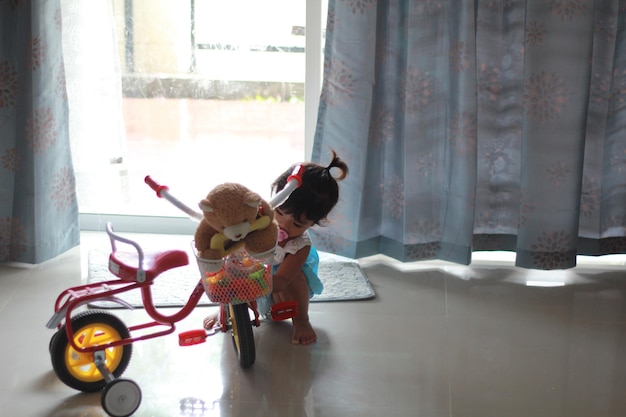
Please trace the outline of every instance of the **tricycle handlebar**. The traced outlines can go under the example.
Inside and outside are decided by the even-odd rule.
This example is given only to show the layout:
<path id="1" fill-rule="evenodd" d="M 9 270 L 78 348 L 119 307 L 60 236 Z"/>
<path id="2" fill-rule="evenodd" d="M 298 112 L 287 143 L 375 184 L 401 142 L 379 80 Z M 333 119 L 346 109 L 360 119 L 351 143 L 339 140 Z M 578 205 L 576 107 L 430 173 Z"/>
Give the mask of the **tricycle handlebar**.
<path id="1" fill-rule="evenodd" d="M 302 184 L 302 175 L 304 171 L 304 166 L 300 164 L 296 166 L 287 180 L 287 183 L 284 188 L 273 197 L 270 202 L 270 206 L 274 208 L 279 206 L 285 202 L 292 192 Z"/>
<path id="2" fill-rule="evenodd" d="M 144 180 L 156 193 L 158 197 L 163 198 L 167 200 L 186 214 L 193 219 L 198 221 L 202 219 L 202 214 L 196 211 L 189 207 L 173 196 L 169 192 L 169 187 L 160 184 L 154 180 L 150 176 L 146 176 Z"/>
<path id="3" fill-rule="evenodd" d="M 150 188 L 154 190 L 159 198 L 163 197 L 162 196 L 161 194 L 164 189 L 166 191 L 170 189 L 166 186 L 158 183 L 149 176 L 146 176 L 145 179 L 146 185 L 147 183 L 150 187 Z"/>
<path id="4" fill-rule="evenodd" d="M 184 204 L 169 193 L 169 187 L 161 184 L 148 175 L 144 180 L 156 193 L 159 198 L 164 198 L 196 221 L 200 221 L 203 217 L 202 213 L 196 211 Z M 285 202 L 292 192 L 302 184 L 302 175 L 304 171 L 304 166 L 299 164 L 294 169 L 288 178 L 285 187 L 272 198 L 269 203 L 272 208 L 279 206 Z"/>

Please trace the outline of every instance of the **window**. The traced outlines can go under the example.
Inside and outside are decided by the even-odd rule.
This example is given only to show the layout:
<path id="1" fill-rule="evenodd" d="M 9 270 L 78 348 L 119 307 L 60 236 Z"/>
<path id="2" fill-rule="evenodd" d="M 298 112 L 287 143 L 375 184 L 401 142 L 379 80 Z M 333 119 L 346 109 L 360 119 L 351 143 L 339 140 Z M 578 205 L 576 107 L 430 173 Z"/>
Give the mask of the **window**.
<path id="1" fill-rule="evenodd" d="M 83 87 L 68 86 L 71 114 L 80 113 L 81 130 L 72 135 L 82 230 L 101 230 L 106 221 L 113 219 L 117 230 L 169 233 L 188 233 L 196 227 L 183 213 L 155 195 L 142 181 L 147 174 L 169 186 L 172 194 L 192 207 L 215 185 L 226 181 L 239 182 L 269 198 L 271 181 L 291 163 L 309 158 L 321 82 L 323 9 L 321 1 L 285 0 L 113 0 L 113 31 L 97 25 L 86 14 L 99 13 L 93 9 L 81 11 L 75 23 L 63 21 L 71 36 L 64 48 L 75 48 L 68 67 L 68 80 L 82 79 Z M 117 64 L 113 65 L 106 58 L 107 45 L 102 36 L 117 40 L 112 49 Z M 87 112 L 85 101 L 97 97 L 98 111 Z M 91 91 L 90 78 L 100 91 Z M 121 91 L 120 98 L 111 98 L 112 92 Z M 90 48 L 81 47 L 81 42 L 89 42 Z"/>

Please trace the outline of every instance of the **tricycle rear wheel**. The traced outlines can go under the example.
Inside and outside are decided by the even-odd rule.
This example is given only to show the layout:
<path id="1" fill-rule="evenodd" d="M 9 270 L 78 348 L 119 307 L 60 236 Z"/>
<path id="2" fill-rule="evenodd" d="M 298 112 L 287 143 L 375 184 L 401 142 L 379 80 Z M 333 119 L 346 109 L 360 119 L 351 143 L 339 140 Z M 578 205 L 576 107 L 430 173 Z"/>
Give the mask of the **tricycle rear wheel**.
<path id="1" fill-rule="evenodd" d="M 134 381 L 127 379 L 121 378 L 113 381 L 106 386 L 102 393 L 101 400 L 101 404 L 104 410 L 112 417 L 127 417 L 131 415 L 137 410 L 140 405 L 142 397 L 141 391 L 138 385 Z"/>
<path id="2" fill-rule="evenodd" d="M 53 369 L 60 380 L 70 387 L 85 392 L 96 392 L 102 390 L 108 383 L 95 365 L 93 353 L 83 353 L 74 349 L 68 339 L 65 326 L 52 337 L 49 347 Z M 78 347 L 90 347 L 130 338 L 129 331 L 125 324 L 117 317 L 104 311 L 90 310 L 78 314 L 65 324 L 72 326 L 74 341 Z M 132 353 L 132 345 L 129 344 L 105 348 L 105 364 L 114 377 L 119 377 L 125 370 L 129 364 Z"/>

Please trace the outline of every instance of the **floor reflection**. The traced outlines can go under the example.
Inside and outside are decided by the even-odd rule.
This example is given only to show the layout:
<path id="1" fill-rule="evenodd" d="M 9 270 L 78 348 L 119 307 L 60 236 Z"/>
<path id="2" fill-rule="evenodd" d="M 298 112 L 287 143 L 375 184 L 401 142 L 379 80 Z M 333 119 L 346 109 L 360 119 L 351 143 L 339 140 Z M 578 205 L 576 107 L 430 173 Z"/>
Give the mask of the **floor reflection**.
<path id="1" fill-rule="evenodd" d="M 486 417 L 616 417 L 626 415 L 626 297 L 626 276 L 620 268 L 578 268 L 550 273 L 522 270 L 512 266 L 480 264 L 462 266 L 438 262 L 423 262 L 413 265 L 366 261 L 364 268 L 376 292 L 376 298 L 368 301 L 311 304 L 310 316 L 318 334 L 318 342 L 310 346 L 292 345 L 290 322 L 266 323 L 255 329 L 256 363 L 246 371 L 239 366 L 230 336 L 222 333 L 209 337 L 206 343 L 181 348 L 176 334 L 134 343 L 132 358 L 123 377 L 134 380 L 142 390 L 142 402 L 135 416 L 164 417 L 188 416 L 367 417 Z M 9 337 L 0 347 L 3 359 L 0 363 L 0 415 L 14 417 L 104 417 L 100 394 L 81 394 L 63 384 L 52 371 L 48 344 L 53 332 L 45 328 L 58 292 L 81 281 L 80 251 L 76 251 L 64 259 L 44 267 L 18 270 L 0 266 L 0 326 Z M 215 307 L 201 307 L 179 325 L 176 333 L 201 327 L 202 318 L 215 311 Z M 133 311 L 117 310 L 113 313 L 128 325 L 146 320 L 141 309 Z M 529 281 L 565 284 L 560 286 L 528 285 Z"/>

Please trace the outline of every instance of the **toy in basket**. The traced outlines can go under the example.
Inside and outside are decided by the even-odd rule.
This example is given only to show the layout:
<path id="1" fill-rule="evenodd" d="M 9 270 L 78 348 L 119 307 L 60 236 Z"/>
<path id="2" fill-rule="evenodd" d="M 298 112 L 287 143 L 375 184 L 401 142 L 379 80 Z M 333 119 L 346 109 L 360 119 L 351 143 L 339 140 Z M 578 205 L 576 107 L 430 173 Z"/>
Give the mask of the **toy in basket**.
<path id="1" fill-rule="evenodd" d="M 220 260 L 221 266 L 216 272 L 216 261 L 202 258 L 196 255 L 198 266 L 202 275 L 203 286 L 208 297 L 212 302 L 223 304 L 240 304 L 249 302 L 269 294 L 272 289 L 272 280 L 271 265 L 273 258 L 273 251 L 260 255 L 251 256 L 243 249 Z"/>

